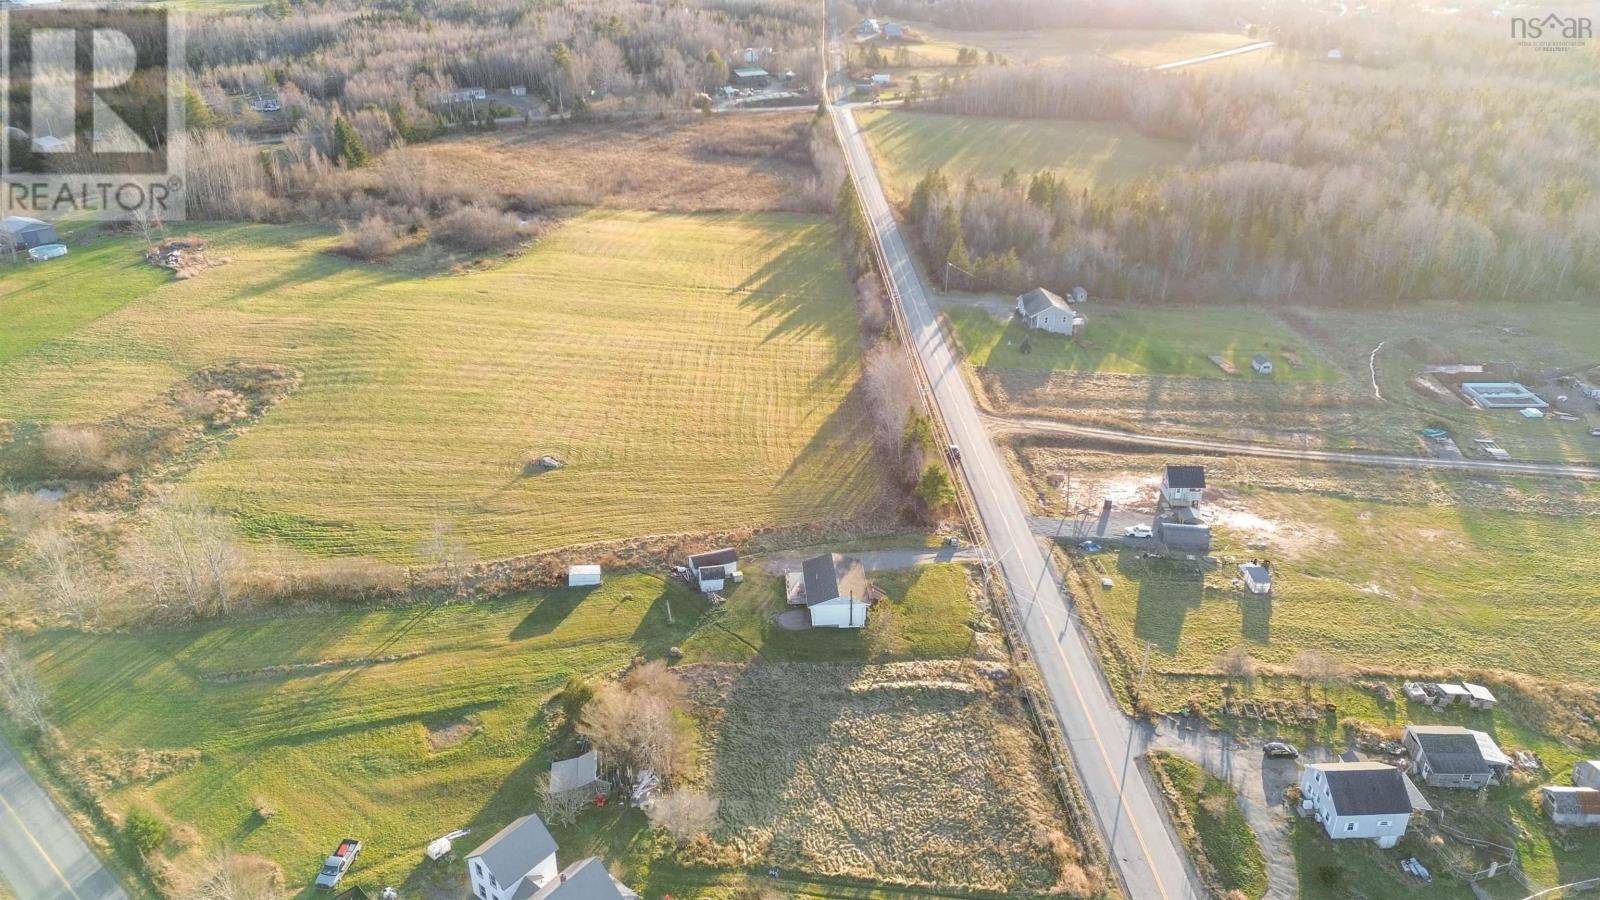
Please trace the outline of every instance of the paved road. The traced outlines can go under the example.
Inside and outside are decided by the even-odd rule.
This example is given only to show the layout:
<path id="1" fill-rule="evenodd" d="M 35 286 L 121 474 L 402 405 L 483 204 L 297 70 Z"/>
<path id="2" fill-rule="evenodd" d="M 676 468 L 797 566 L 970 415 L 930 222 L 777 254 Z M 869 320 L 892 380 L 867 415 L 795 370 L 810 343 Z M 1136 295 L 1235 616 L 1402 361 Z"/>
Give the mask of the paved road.
<path id="1" fill-rule="evenodd" d="M 20 900 L 127 900 L 127 895 L 36 781 L 32 778 L 8 744 L 0 739 L 0 876 Z"/>
<path id="2" fill-rule="evenodd" d="M 1168 70 L 1185 67 L 1206 62 L 1259 51 L 1274 46 L 1272 41 L 1263 41 L 1236 48 L 1154 66 L 1154 70 Z"/>
<path id="3" fill-rule="evenodd" d="M 1136 763 L 1144 744 L 1144 733 L 1124 716 L 1099 673 L 1096 658 L 1069 613 L 1062 588 L 1030 526 L 1023 503 L 987 431 L 955 357 L 940 332 L 923 283 L 876 174 L 864 139 L 849 108 L 834 107 L 833 114 L 866 214 L 881 242 L 889 281 L 909 325 L 907 340 L 911 341 L 952 439 L 962 447 L 965 476 L 1028 642 L 1070 746 L 1079 777 L 1130 898 L 1203 898 L 1180 848 L 1166 826 L 1156 795 Z"/>
<path id="4" fill-rule="evenodd" d="M 988 415 L 983 418 L 998 430 L 1025 430 L 1116 442 L 1134 446 L 1214 454 L 1389 467 L 1393 468 L 1443 470 L 1487 474 L 1537 475 L 1600 480 L 1600 468 L 1568 464 L 1418 457 L 1342 451 L 1330 451 L 1234 442 L 1213 439 L 1160 436 L 1094 426 L 1080 425 L 1056 420 Z"/>

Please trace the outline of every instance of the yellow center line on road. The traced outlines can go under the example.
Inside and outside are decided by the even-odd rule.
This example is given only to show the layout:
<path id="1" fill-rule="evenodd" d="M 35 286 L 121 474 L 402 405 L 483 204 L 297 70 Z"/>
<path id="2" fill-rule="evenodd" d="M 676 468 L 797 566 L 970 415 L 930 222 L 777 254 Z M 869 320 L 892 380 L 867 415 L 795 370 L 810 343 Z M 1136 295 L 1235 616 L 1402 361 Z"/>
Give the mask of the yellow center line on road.
<path id="1" fill-rule="evenodd" d="M 66 888 L 69 894 L 77 900 L 82 900 L 70 882 L 35 836 L 22 820 L 20 816 L 4 797 L 0 794 L 0 805 L 17 823 L 22 832 L 34 846 L 51 870 Z"/>

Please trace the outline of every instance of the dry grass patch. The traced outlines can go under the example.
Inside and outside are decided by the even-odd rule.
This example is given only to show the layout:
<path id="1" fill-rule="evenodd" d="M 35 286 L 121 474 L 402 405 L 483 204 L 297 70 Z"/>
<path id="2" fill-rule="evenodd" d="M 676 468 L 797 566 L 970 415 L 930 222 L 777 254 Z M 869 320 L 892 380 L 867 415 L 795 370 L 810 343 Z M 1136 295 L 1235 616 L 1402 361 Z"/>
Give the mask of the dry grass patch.
<path id="1" fill-rule="evenodd" d="M 685 212 L 787 210 L 810 211 L 811 204 L 794 202 L 812 174 L 807 146 L 812 111 L 790 113 L 663 119 L 553 126 L 433 142 L 415 147 L 413 151 L 436 175 L 451 177 L 532 208 L 576 203 Z"/>
<path id="2" fill-rule="evenodd" d="M 844 663 L 758 663 L 745 667 L 701 666 L 690 694 L 707 731 L 709 788 L 722 801 L 721 828 L 687 852 L 709 865 L 775 866 L 821 876 L 862 878 L 898 884 L 1035 894 L 1055 890 L 1088 891 L 1098 879 L 1077 866 L 1077 850 L 1062 833 L 1063 815 L 1019 707 L 975 681 L 962 661 L 928 661 L 871 665 Z"/>
<path id="3" fill-rule="evenodd" d="M 436 752 L 454 747 L 484 730 L 480 717 L 468 716 L 441 722 L 424 723 L 425 741 L 429 752 Z"/>

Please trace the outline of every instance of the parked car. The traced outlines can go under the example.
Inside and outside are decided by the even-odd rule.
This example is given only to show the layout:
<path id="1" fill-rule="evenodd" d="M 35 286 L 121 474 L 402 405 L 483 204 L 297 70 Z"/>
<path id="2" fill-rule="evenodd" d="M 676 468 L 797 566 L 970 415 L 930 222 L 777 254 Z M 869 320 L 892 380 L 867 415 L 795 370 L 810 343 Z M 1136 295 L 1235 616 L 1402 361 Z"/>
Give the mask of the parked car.
<path id="1" fill-rule="evenodd" d="M 362 841 L 346 838 L 341 841 L 335 852 L 326 859 L 323 867 L 314 882 L 317 888 L 332 890 L 337 886 L 352 865 L 362 846 Z"/>
<path id="2" fill-rule="evenodd" d="M 1287 742 L 1267 742 L 1263 747 L 1263 754 L 1268 758 L 1285 758 L 1291 759 L 1299 757 L 1298 749 Z"/>
<path id="3" fill-rule="evenodd" d="M 1139 539 L 1147 539 L 1153 537 L 1153 531 L 1149 526 L 1143 525 L 1134 525 L 1125 528 L 1124 533 L 1125 537 Z"/>

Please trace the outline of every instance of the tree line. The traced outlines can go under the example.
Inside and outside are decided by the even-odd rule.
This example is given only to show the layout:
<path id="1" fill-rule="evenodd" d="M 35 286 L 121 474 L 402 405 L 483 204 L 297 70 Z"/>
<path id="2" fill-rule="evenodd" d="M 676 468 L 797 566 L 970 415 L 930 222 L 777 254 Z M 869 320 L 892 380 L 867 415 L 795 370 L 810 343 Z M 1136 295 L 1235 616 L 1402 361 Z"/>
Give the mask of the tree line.
<path id="1" fill-rule="evenodd" d="M 1087 286 L 1098 295 L 1178 301 L 1293 300 L 1353 304 L 1435 299 L 1580 299 L 1600 294 L 1600 157 L 1600 88 L 1566 80 L 1564 62 L 1517 76 L 1413 60 L 1392 66 L 1347 65 L 1320 59 L 1273 68 L 1224 70 L 1207 74 L 1159 73 L 1106 64 L 982 69 L 933 107 L 954 114 L 1115 121 L 1151 138 L 1184 142 L 1192 147 L 1184 163 L 1130 183 L 1090 187 L 1053 173 L 1010 173 L 1000 182 L 953 184 L 936 172 L 924 179 L 911 205 L 911 221 L 934 263 L 955 262 L 996 288 Z"/>

